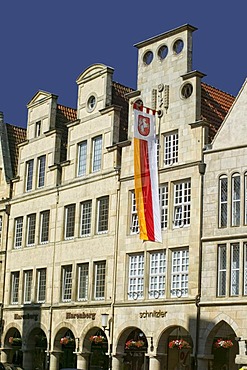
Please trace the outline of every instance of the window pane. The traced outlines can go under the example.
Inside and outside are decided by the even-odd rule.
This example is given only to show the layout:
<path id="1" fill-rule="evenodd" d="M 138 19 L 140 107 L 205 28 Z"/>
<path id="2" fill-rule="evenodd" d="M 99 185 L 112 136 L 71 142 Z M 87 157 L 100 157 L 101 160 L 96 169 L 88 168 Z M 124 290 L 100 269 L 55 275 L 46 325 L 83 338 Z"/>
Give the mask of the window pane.
<path id="1" fill-rule="evenodd" d="M 186 249 L 182 250 L 172 251 L 172 263 L 171 284 L 171 295 L 172 297 L 183 296 L 187 296 L 188 294 L 188 278 L 189 258 L 189 249 Z"/>
<path id="2" fill-rule="evenodd" d="M 45 302 L 46 294 L 46 270 L 44 267 L 43 269 L 39 269 L 37 272 L 37 301 L 38 303 L 42 303 Z"/>
<path id="3" fill-rule="evenodd" d="M 85 264 L 82 264 L 78 265 L 78 300 L 87 300 L 88 298 L 88 290 L 89 272 L 89 266 L 86 262 Z"/>
<path id="4" fill-rule="evenodd" d="M 170 165 L 178 162 L 178 133 L 176 132 L 169 134 L 164 137 L 164 164 L 166 165 Z"/>
<path id="5" fill-rule="evenodd" d="M 65 238 L 73 238 L 74 236 L 75 217 L 75 205 L 73 204 L 74 205 L 70 205 L 65 208 Z"/>
<path id="6" fill-rule="evenodd" d="M 18 304 L 19 286 L 19 272 L 13 272 L 11 275 L 11 285 L 12 283 L 11 290 L 11 304 Z"/>
<path id="7" fill-rule="evenodd" d="M 50 212 L 49 210 L 41 213 L 41 217 L 40 234 L 40 242 L 43 243 L 47 243 L 49 240 L 49 224 Z"/>
<path id="8" fill-rule="evenodd" d="M 22 240 L 23 224 L 23 217 L 18 217 L 15 221 L 15 241 L 14 248 L 20 248 L 22 245 Z"/>
<path id="9" fill-rule="evenodd" d="M 102 136 L 100 136 L 93 139 L 93 154 L 92 167 L 92 171 L 95 172 L 100 170 L 101 169 L 102 151 Z"/>
<path id="10" fill-rule="evenodd" d="M 149 276 L 150 274 L 149 285 L 149 298 L 155 298 L 155 299 L 164 297 L 165 293 L 165 288 L 166 266 L 166 259 L 165 252 L 158 252 L 150 254 L 150 269 Z"/>
<path id="11" fill-rule="evenodd" d="M 234 175 L 232 178 L 232 226 L 239 226 L 240 224 L 240 176 L 238 175 Z"/>
<path id="12" fill-rule="evenodd" d="M 178 183 L 180 184 L 175 184 L 174 193 L 174 226 L 177 227 L 181 227 L 186 226 L 190 224 L 190 213 L 191 191 L 191 185 L 190 181 L 186 181 L 188 182 Z"/>
<path id="13" fill-rule="evenodd" d="M 159 187 L 159 195 L 161 214 L 161 229 L 163 229 L 163 230 L 167 228 L 168 216 L 168 186 L 167 184 Z"/>
<path id="14" fill-rule="evenodd" d="M 108 221 L 109 203 L 109 197 L 105 197 L 98 199 L 98 210 L 97 208 L 98 213 L 97 232 L 99 233 L 103 233 L 108 231 Z"/>
<path id="15" fill-rule="evenodd" d="M 104 260 L 103 262 L 95 263 L 95 291 L 94 298 L 97 300 L 101 300 L 105 298 L 105 272 L 106 264 Z"/>
<path id="16" fill-rule="evenodd" d="M 218 290 L 217 295 L 220 296 L 225 296 L 226 294 L 226 270 L 227 260 L 226 249 L 226 245 L 219 245 L 218 248 Z"/>
<path id="17" fill-rule="evenodd" d="M 71 301 L 72 295 L 72 265 L 70 265 L 68 266 L 63 267 L 62 272 L 63 273 L 62 280 L 62 302 Z"/>
<path id="18" fill-rule="evenodd" d="M 135 195 L 135 191 L 131 192 L 131 224 L 130 231 L 131 229 L 131 234 L 137 234 L 139 231 L 139 226 L 137 213 L 136 200 Z"/>
<path id="19" fill-rule="evenodd" d="M 39 171 L 38 176 L 38 187 L 42 187 L 44 186 L 45 176 L 45 172 L 46 158 L 47 157 L 43 156 L 38 159 L 38 167 Z"/>
<path id="20" fill-rule="evenodd" d="M 244 243 L 244 274 L 243 272 L 244 278 L 244 295 L 247 295 L 247 243 Z"/>
<path id="21" fill-rule="evenodd" d="M 219 220 L 219 226 L 222 227 L 226 227 L 227 225 L 227 196 L 228 190 L 227 177 L 221 177 L 220 180 L 219 184 L 220 188 L 220 195 Z"/>
<path id="22" fill-rule="evenodd" d="M 0 216 L 0 245 L 2 241 L 2 230 L 3 224 L 2 219 L 3 221 L 2 216 Z"/>
<path id="23" fill-rule="evenodd" d="M 91 231 L 91 223 L 92 205 L 92 201 L 90 200 L 91 201 L 86 201 L 81 204 L 81 236 L 86 236 L 90 235 Z"/>
<path id="24" fill-rule="evenodd" d="M 36 218 L 36 214 L 32 214 L 27 217 L 27 246 L 30 246 L 35 244 L 35 236 Z"/>
<path id="25" fill-rule="evenodd" d="M 32 279 L 32 271 L 30 270 L 24 272 L 24 304 L 31 303 L 31 297 Z"/>
<path id="26" fill-rule="evenodd" d="M 85 140 L 84 142 L 79 144 L 78 162 L 78 176 L 84 175 L 86 172 L 86 167 L 87 149 L 87 143 Z"/>
<path id="27" fill-rule="evenodd" d="M 33 172 L 34 160 L 31 160 L 27 162 L 27 169 L 26 186 L 26 191 L 28 191 L 32 189 L 33 176 Z"/>
<path id="28" fill-rule="evenodd" d="M 144 257 L 143 253 L 138 255 L 134 255 L 129 257 L 129 273 L 128 294 L 128 298 L 131 299 L 139 299 L 143 298 L 144 280 Z"/>
<path id="29" fill-rule="evenodd" d="M 238 295 L 239 293 L 239 271 L 240 265 L 239 267 L 240 259 L 240 254 L 239 245 L 237 244 L 232 244 L 231 247 L 231 295 Z"/>

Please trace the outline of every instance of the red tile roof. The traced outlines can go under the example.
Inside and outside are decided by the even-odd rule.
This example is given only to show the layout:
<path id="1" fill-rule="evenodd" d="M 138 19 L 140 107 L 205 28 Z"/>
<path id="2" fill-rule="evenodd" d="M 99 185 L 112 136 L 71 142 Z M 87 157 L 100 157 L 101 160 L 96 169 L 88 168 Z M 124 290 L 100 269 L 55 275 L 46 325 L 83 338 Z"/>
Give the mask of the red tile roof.
<path id="1" fill-rule="evenodd" d="M 209 141 L 211 142 L 216 133 L 225 117 L 232 105 L 235 99 L 235 97 L 229 94 L 209 85 L 205 83 L 201 83 L 201 119 L 208 121 L 209 125 Z"/>
<path id="2" fill-rule="evenodd" d="M 9 146 L 11 164 L 14 178 L 17 175 L 18 163 L 19 152 L 18 145 L 26 140 L 26 129 L 6 123 L 6 127 L 7 131 Z"/>

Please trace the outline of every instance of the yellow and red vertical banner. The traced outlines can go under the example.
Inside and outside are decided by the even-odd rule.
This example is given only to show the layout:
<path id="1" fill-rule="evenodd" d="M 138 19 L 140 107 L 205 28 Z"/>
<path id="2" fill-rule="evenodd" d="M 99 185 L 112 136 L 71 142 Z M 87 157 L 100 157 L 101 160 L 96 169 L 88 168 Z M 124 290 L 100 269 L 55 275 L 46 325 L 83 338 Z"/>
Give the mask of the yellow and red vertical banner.
<path id="1" fill-rule="evenodd" d="M 159 198 L 158 173 L 157 162 L 157 147 L 155 125 L 155 115 L 156 111 L 142 106 L 133 105 L 134 113 L 134 168 L 135 190 L 136 203 L 138 219 L 140 231 L 140 239 L 150 241 L 162 242 L 161 229 L 161 224 Z"/>

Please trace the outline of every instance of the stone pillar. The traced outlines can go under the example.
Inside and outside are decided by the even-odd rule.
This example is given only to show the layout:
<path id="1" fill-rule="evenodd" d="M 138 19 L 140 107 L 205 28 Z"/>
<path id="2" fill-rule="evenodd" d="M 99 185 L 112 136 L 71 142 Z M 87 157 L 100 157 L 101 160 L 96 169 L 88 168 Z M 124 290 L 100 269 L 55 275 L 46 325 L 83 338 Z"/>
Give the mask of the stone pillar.
<path id="1" fill-rule="evenodd" d="M 83 370 L 87 370 L 88 368 L 89 357 L 89 353 L 77 353 L 77 368 Z"/>
<path id="2" fill-rule="evenodd" d="M 26 370 L 33 370 L 32 357 L 32 351 L 24 350 L 23 351 L 23 368 Z"/>
<path id="3" fill-rule="evenodd" d="M 50 365 L 49 370 L 58 370 L 59 368 L 59 362 L 60 352 L 58 352 L 52 351 L 50 355 Z"/>
<path id="4" fill-rule="evenodd" d="M 121 370 L 123 369 L 123 365 L 124 355 L 122 354 L 114 354 L 116 355 L 112 355 L 112 365 L 111 363 L 112 367 L 112 370 Z"/>
<path id="5" fill-rule="evenodd" d="M 213 363 L 214 356 L 212 355 L 197 355 L 197 369 L 200 370 L 206 370 L 211 369 L 211 367 Z"/>
<path id="6" fill-rule="evenodd" d="M 152 356 L 149 356 L 149 369 L 154 370 L 161 370 L 161 366 L 160 359 L 158 357 L 154 356 L 150 355 Z"/>
<path id="7" fill-rule="evenodd" d="M 1 352 L 1 362 L 10 362 L 10 361 L 9 357 L 10 349 L 3 349 L 2 347 Z"/>

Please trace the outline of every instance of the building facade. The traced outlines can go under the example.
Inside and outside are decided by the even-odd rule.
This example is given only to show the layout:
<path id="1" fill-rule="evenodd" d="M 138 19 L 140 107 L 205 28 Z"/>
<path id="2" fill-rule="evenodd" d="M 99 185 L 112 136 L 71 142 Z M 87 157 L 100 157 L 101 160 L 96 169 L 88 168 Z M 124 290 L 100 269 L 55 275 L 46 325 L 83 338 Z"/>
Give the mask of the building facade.
<path id="1" fill-rule="evenodd" d="M 137 86 L 136 91 L 113 81 L 113 68 L 100 64 L 91 65 L 77 78 L 78 90 L 77 110 L 59 104 L 57 95 L 39 90 L 28 104 L 28 118 L 26 135 L 18 146 L 18 162 L 7 186 L 11 191 L 4 202 L 4 231 L 2 300 L 2 328 L 1 361 L 19 363 L 25 370 L 42 369 L 57 370 L 61 368 L 131 370 L 195 369 L 221 369 L 223 365 L 237 369 L 235 362 L 244 364 L 244 324 L 232 319 L 232 301 L 244 312 L 243 297 L 237 294 L 236 284 L 232 283 L 233 295 L 225 292 L 232 278 L 222 270 L 218 271 L 217 258 L 224 265 L 232 247 L 235 259 L 245 256 L 244 230 L 238 225 L 219 225 L 217 221 L 218 187 L 215 170 L 222 188 L 226 186 L 226 177 L 235 187 L 234 209 L 236 214 L 240 207 L 237 196 L 240 179 L 244 190 L 245 169 L 235 169 L 238 160 L 230 161 L 229 144 L 223 130 L 237 103 L 233 107 L 220 132 L 218 130 L 234 101 L 234 97 L 202 82 L 204 74 L 192 68 L 192 39 L 196 27 L 185 25 L 136 44 L 138 53 Z M 159 172 L 159 190 L 162 234 L 162 243 L 140 241 L 134 189 L 133 108 L 134 103 L 156 110 L 156 133 L 159 146 L 157 161 Z M 241 337 L 223 357 L 228 359 L 223 363 L 219 361 L 214 345 L 220 337 L 233 339 L 237 336 Z M 238 272 L 234 262 L 233 274 L 235 283 L 244 270 Z M 220 290 L 226 293 L 219 296 L 214 286 L 220 277 Z M 222 198 L 221 219 L 225 222 L 225 204 Z M 234 222 L 244 224 L 235 214 Z M 224 169 L 222 162 L 223 151 L 226 156 Z M 221 314 L 222 306 L 226 312 Z"/>

